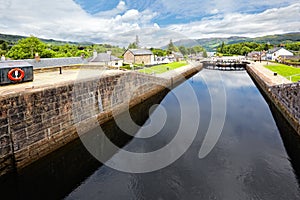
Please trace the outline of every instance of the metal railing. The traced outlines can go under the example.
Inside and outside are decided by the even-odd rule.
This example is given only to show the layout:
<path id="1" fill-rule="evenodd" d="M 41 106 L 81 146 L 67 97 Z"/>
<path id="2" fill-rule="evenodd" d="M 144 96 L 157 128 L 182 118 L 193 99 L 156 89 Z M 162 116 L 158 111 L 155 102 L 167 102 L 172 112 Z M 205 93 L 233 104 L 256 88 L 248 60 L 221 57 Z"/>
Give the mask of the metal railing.
<path id="1" fill-rule="evenodd" d="M 292 83 L 292 77 L 299 76 L 300 76 L 300 74 L 296 74 L 295 75 L 287 76 L 284 77 L 288 78 Z"/>

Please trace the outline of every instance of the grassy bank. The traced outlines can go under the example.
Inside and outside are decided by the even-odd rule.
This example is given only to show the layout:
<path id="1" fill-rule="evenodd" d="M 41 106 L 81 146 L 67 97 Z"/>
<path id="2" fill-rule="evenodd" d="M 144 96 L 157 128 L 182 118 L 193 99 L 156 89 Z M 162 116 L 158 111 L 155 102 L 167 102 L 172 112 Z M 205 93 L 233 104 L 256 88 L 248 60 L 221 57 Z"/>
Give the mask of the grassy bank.
<path id="1" fill-rule="evenodd" d="M 188 65 L 186 61 L 183 61 L 179 62 L 175 62 L 167 64 L 159 65 L 151 67 L 145 68 L 138 71 L 140 72 L 150 74 L 154 73 L 156 74 L 160 74 L 166 72 L 170 70 L 173 70 L 180 67 Z"/>
<path id="2" fill-rule="evenodd" d="M 276 72 L 281 75 L 287 78 L 288 79 L 290 79 L 290 76 L 292 76 L 292 81 L 295 82 L 299 81 L 300 79 L 300 68 L 292 67 L 287 65 L 279 64 L 272 64 L 274 63 L 267 65 L 264 66 L 274 72 Z"/>

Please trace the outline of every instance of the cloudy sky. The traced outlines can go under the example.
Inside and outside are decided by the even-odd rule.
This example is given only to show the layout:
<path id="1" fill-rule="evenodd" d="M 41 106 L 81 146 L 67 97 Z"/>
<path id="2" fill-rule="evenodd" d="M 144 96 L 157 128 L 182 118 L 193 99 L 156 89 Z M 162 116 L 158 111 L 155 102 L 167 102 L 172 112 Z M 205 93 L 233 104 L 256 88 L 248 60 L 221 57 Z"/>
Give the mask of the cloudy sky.
<path id="1" fill-rule="evenodd" d="M 171 38 L 175 41 L 179 39 L 190 39 L 214 37 L 243 36 L 253 37 L 280 33 L 295 32 L 300 32 L 300 4 L 299 0 L 263 0 L 259 1 L 239 0 L 118 0 L 16 0 L 0 0 L 0 33 L 23 35 L 27 36 L 32 35 L 43 38 L 48 38 L 72 41 L 86 41 L 98 43 L 108 43 L 127 47 L 128 43 L 135 41 L 135 35 L 139 35 L 141 45 L 149 47 L 159 47 L 168 43 Z"/>

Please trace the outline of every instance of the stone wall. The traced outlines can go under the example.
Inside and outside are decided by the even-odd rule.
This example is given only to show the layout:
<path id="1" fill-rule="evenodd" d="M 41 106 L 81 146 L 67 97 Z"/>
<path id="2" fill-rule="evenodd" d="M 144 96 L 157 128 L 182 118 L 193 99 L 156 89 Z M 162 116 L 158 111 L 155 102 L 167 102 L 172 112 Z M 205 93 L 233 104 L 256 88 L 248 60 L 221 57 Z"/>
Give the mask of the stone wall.
<path id="1" fill-rule="evenodd" d="M 136 55 L 135 57 L 135 61 L 133 61 L 137 64 L 146 64 L 144 65 L 152 64 L 151 61 L 151 55 Z"/>
<path id="2" fill-rule="evenodd" d="M 294 119 L 289 119 L 291 120 L 295 120 L 294 124 L 298 124 L 298 126 L 295 125 L 295 128 L 299 133 L 300 129 L 299 125 L 300 123 L 300 83 L 290 83 L 292 84 L 287 84 L 275 86 L 271 87 L 271 91 L 270 89 L 272 95 L 276 100 L 280 102 L 285 109 Z"/>
<path id="3" fill-rule="evenodd" d="M 287 84 L 275 86 L 271 86 L 261 77 L 257 74 L 257 72 L 250 67 L 246 67 L 247 71 L 250 75 L 253 80 L 257 83 L 259 87 L 264 93 L 274 104 L 277 108 L 283 115 L 285 118 L 298 134 L 300 135 L 300 109 L 300 84 L 298 83 Z"/>
<path id="4" fill-rule="evenodd" d="M 129 102 L 130 108 L 165 88 L 161 85 L 170 85 L 169 80 L 133 72 L 127 72 L 116 75 L 113 75 L 91 80 L 84 80 L 80 82 L 60 85 L 53 87 L 38 89 L 16 95 L 0 97 L 0 104 L 1 108 L 0 115 L 0 175 L 12 170 L 24 167 L 29 164 L 72 141 L 78 137 L 78 127 L 82 131 L 89 131 L 95 124 L 90 124 L 89 119 L 96 116 L 99 124 L 111 119 L 113 108 L 121 113 Z"/>
<path id="5" fill-rule="evenodd" d="M 132 52 L 130 51 L 126 51 L 124 55 L 124 62 L 127 63 L 134 63 L 134 56 Z"/>
<path id="6" fill-rule="evenodd" d="M 124 55 L 124 62 L 127 63 L 143 64 L 148 65 L 148 64 L 152 64 L 151 61 L 151 55 L 132 55 L 134 54 L 130 51 L 126 51 Z"/>

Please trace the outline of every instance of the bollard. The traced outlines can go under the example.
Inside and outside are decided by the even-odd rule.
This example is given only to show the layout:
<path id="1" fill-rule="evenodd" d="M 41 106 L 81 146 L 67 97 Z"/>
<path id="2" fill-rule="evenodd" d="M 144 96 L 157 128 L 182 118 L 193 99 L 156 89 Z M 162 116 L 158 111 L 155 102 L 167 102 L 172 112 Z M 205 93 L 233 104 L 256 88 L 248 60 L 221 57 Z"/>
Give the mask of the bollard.
<path id="1" fill-rule="evenodd" d="M 62 74 L 62 67 L 59 67 L 59 71 L 60 73 L 58 74 Z"/>

